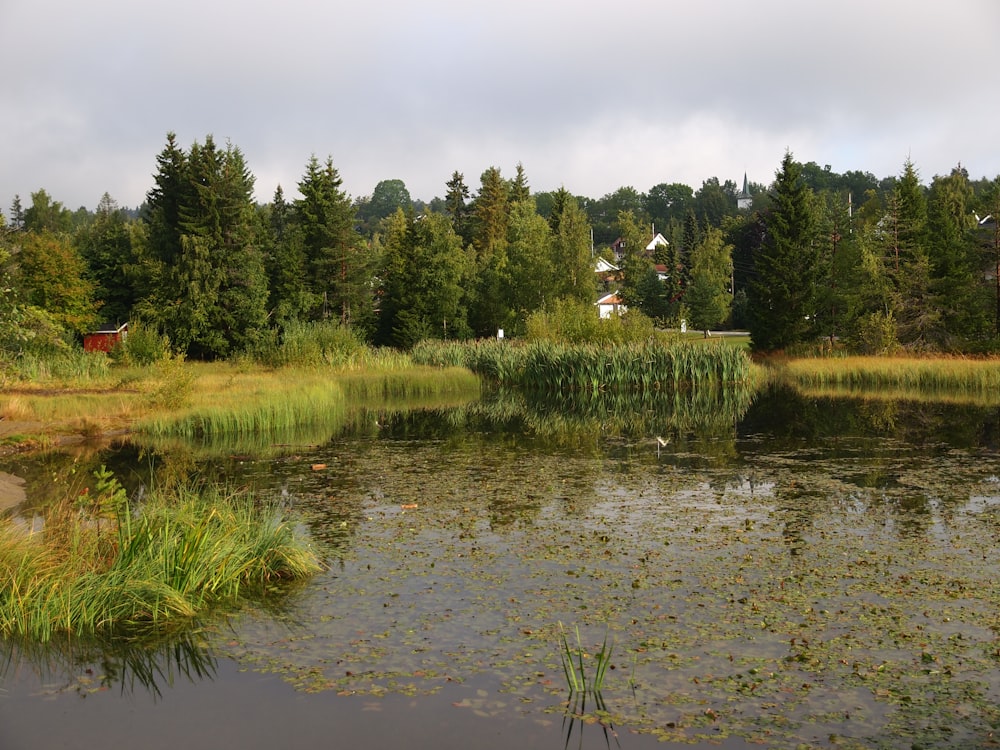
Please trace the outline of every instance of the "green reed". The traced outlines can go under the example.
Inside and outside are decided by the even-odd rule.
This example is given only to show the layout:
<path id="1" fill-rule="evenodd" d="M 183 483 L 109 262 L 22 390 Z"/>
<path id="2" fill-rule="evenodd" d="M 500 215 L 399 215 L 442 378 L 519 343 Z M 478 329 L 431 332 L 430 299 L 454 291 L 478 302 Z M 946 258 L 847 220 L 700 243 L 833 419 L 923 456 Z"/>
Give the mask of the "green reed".
<path id="1" fill-rule="evenodd" d="M 595 664 L 592 671 L 587 668 L 584 660 L 591 658 L 582 645 L 578 626 L 575 630 L 576 646 L 571 645 L 561 621 L 559 625 L 560 637 L 560 655 L 566 681 L 571 694 L 586 693 L 598 695 L 602 692 L 605 676 L 610 663 L 613 645 L 609 645 L 606 635 L 599 651 L 593 657 Z"/>
<path id="2" fill-rule="evenodd" d="M 751 382 L 756 378 L 755 368 L 744 351 L 735 347 L 715 346 L 652 338 L 643 342 L 612 345 L 575 344 L 547 341 L 538 341 L 522 344 L 501 341 L 420 345 L 412 353 L 413 361 L 442 366 L 447 362 L 467 367 L 491 382 L 506 386 L 547 393 L 621 391 L 649 391 L 700 386 L 710 383 L 722 384 Z"/>
<path id="3" fill-rule="evenodd" d="M 156 493 L 134 508 L 116 481 L 106 473 L 99 473 L 95 493 L 62 503 L 48 512 L 42 532 L 30 534 L 7 519 L 0 528 L 0 576 L 7 583 L 0 593 L 0 634 L 45 642 L 60 634 L 79 636 L 110 635 L 187 620 L 217 605 L 247 594 L 261 593 L 275 581 L 303 578 L 320 570 L 319 558 L 291 521 L 244 493 L 227 493 L 217 489 L 181 489 L 171 493 Z"/>

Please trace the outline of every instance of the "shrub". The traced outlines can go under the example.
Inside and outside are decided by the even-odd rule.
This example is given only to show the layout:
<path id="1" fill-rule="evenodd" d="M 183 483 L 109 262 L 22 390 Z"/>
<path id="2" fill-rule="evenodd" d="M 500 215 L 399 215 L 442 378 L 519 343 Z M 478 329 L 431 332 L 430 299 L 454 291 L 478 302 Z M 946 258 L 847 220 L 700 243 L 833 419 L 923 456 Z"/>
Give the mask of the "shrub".
<path id="1" fill-rule="evenodd" d="M 526 338 L 530 341 L 545 341 L 578 344 L 588 343 L 613 344 L 636 343 L 647 339 L 654 334 L 653 320 L 639 311 L 630 311 L 620 316 L 614 315 L 605 319 L 599 318 L 593 304 L 579 300 L 559 299 L 549 308 L 544 308 L 529 315 L 526 324 Z"/>
<path id="2" fill-rule="evenodd" d="M 117 343 L 110 353 L 112 360 L 118 364 L 125 366 L 143 367 L 163 361 L 170 356 L 170 342 L 167 336 L 144 324 L 137 322 L 130 324 L 127 335 Z"/>

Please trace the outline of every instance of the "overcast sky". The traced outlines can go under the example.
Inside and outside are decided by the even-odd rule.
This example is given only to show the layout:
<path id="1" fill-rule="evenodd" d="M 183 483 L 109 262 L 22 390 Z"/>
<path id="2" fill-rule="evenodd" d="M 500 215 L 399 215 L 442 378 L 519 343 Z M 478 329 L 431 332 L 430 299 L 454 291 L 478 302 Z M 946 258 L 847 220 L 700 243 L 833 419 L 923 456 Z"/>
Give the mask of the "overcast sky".
<path id="1" fill-rule="evenodd" d="M 359 0 L 350 3 L 319 0 L 178 0 L 157 4 L 131 0 L 0 0 L 0 209 L 6 214 L 16 193 L 26 207 L 39 187 L 70 208 L 95 208 L 105 191 L 123 206 L 138 206 L 151 186 L 155 160 L 172 130 L 185 148 L 209 135 L 240 147 L 256 180 L 256 199 L 268 202 L 278 184 L 292 198 L 310 155 L 332 158 L 351 197 L 368 195 L 382 179 L 402 179 L 415 199 L 445 195 L 445 183 L 457 169 L 474 192 L 484 169 L 494 165 L 509 177 L 521 161 L 533 191 L 559 189 L 596 198 L 628 185 L 642 192 L 661 182 L 682 182 L 697 190 L 708 177 L 770 183 L 785 151 L 840 172 L 857 169 L 882 177 L 898 174 L 909 156 L 925 183 L 961 163 L 974 178 L 1000 175 L 1000 3 L 995 0 L 753 0 L 618 0 L 598 3 L 591 0 Z"/>

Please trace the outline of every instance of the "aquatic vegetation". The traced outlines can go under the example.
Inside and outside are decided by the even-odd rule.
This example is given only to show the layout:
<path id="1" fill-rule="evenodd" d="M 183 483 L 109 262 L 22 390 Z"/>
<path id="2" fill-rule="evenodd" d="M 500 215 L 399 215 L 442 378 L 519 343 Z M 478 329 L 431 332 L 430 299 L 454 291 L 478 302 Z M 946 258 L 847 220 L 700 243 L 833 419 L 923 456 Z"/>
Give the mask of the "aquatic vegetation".
<path id="1" fill-rule="evenodd" d="M 411 354 L 414 361 L 434 365 L 457 364 L 468 368 L 492 382 L 505 386 L 546 393 L 597 393 L 607 391 L 626 391 L 647 392 L 725 384 L 758 382 L 760 374 L 742 349 L 652 338 L 644 342 L 613 345 L 571 344 L 543 341 L 522 344 L 500 341 L 434 344 L 428 343 L 416 347 Z"/>
<path id="2" fill-rule="evenodd" d="M 321 570 L 318 556 L 292 523 L 276 510 L 259 506 L 252 497 L 205 488 L 150 495 L 134 505 L 110 472 L 99 472 L 93 494 L 88 489 L 47 512 L 42 531 L 30 533 L 8 518 L 0 528 L 0 576 L 6 583 L 0 595 L 0 633 L 46 642 L 59 634 L 75 636 L 109 635 L 188 619 L 218 604 L 234 601 L 239 595 L 264 593 L 274 582 L 306 577 Z"/>
<path id="3" fill-rule="evenodd" d="M 559 625 L 560 637 L 560 656 L 568 687 L 571 693 L 590 693 L 598 695 L 602 692 L 606 673 L 611 661 L 613 645 L 609 646 L 606 634 L 600 649 L 593 657 L 595 662 L 592 675 L 588 677 L 589 673 L 584 660 L 590 657 L 582 644 L 578 625 L 575 630 L 576 636 L 576 645 L 572 647 L 560 621 Z"/>
<path id="4" fill-rule="evenodd" d="M 1000 358 L 978 359 L 959 357 L 899 357 L 851 356 L 852 357 L 801 358 L 784 361 L 777 366 L 779 374 L 792 383 L 809 387 L 836 387 L 856 390 L 876 390 L 885 389 L 906 390 L 916 394 L 932 395 L 947 394 L 995 394 L 1000 388 Z"/>

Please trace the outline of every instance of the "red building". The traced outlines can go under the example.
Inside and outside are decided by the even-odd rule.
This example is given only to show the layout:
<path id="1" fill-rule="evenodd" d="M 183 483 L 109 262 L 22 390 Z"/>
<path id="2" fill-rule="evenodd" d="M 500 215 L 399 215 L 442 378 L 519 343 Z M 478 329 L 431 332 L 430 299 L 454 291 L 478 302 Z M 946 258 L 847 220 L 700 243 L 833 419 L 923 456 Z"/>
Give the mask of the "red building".
<path id="1" fill-rule="evenodd" d="M 118 342 L 123 340 L 127 335 L 128 323 L 120 324 L 109 323 L 102 325 L 100 329 L 84 336 L 84 350 L 87 352 L 109 352 Z"/>

